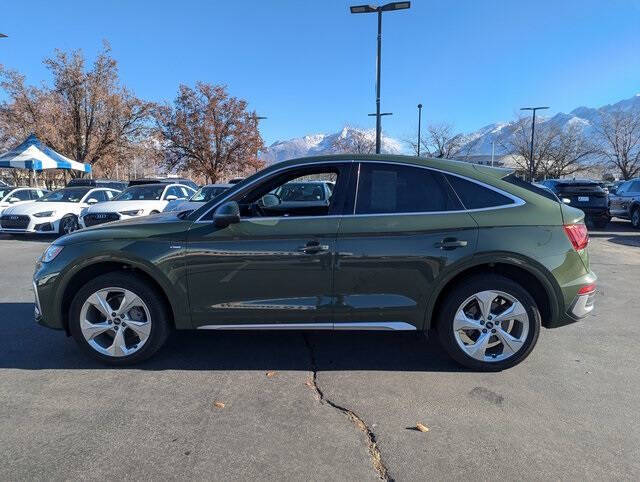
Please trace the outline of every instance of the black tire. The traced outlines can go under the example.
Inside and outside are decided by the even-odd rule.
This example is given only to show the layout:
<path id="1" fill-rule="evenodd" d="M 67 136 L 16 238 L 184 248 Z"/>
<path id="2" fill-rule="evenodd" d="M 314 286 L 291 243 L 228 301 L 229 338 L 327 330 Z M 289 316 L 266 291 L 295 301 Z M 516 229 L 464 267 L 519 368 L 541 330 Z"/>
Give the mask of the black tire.
<path id="1" fill-rule="evenodd" d="M 131 365 L 147 359 L 157 352 L 164 344 L 171 330 L 171 326 L 169 314 L 169 308 L 161 295 L 145 280 L 133 273 L 121 272 L 102 274 L 81 287 L 73 300 L 69 312 L 69 329 L 72 335 L 83 351 L 98 360 L 109 365 L 120 366 Z M 80 315 L 82 307 L 87 298 L 97 291 L 109 287 L 123 288 L 133 292 L 143 300 L 150 312 L 152 322 L 149 337 L 143 346 L 137 351 L 132 354 L 119 357 L 114 357 L 102 354 L 91 347 L 82 333 L 80 326 Z"/>
<path id="2" fill-rule="evenodd" d="M 640 229 L 640 206 L 635 206 L 632 210 L 630 214 L 630 218 L 632 226 L 637 229 Z"/>
<path id="3" fill-rule="evenodd" d="M 71 214 L 67 214 L 60 220 L 59 227 L 59 231 L 58 231 L 60 236 L 79 230 L 80 226 L 78 220 L 76 216 Z M 66 232 L 65 227 L 66 223 L 73 223 L 76 228 L 71 231 Z"/>
<path id="4" fill-rule="evenodd" d="M 538 340 L 541 323 L 541 316 L 533 297 L 519 284 L 508 278 L 497 275 L 488 274 L 483 276 L 476 276 L 459 284 L 449 293 L 441 311 L 438 315 L 436 326 L 440 343 L 450 356 L 461 365 L 474 370 L 487 371 L 499 371 L 515 366 L 526 358 L 533 349 Z M 475 294 L 487 290 L 495 290 L 504 292 L 516 298 L 523 306 L 527 313 L 529 320 L 529 330 L 522 347 L 510 357 L 499 361 L 482 361 L 471 357 L 459 346 L 454 334 L 453 323 L 457 310 L 464 301 Z"/>

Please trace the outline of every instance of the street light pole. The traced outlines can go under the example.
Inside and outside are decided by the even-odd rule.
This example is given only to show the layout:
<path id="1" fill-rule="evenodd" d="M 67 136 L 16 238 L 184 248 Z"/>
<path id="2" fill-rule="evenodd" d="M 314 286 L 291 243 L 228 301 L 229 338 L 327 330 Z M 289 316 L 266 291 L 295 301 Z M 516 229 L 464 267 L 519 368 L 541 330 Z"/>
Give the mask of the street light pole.
<path id="1" fill-rule="evenodd" d="M 418 120 L 418 129 L 417 150 L 417 156 L 420 157 L 420 153 L 421 135 L 421 118 L 422 104 L 418 104 L 419 117 Z"/>
<path id="2" fill-rule="evenodd" d="M 382 30 L 382 13 L 388 11 L 400 10 L 410 8 L 410 2 L 394 2 L 379 6 L 365 5 L 353 6 L 349 7 L 352 14 L 367 13 L 377 13 L 378 17 L 377 44 L 376 73 L 376 154 L 380 154 L 381 148 L 381 116 L 391 114 L 381 114 L 380 109 L 381 85 L 381 52 Z"/>
<path id="3" fill-rule="evenodd" d="M 531 144 L 530 149 L 529 172 L 529 178 L 530 182 L 534 182 L 534 163 L 533 159 L 534 147 L 535 120 L 536 116 L 536 110 L 542 110 L 550 108 L 545 106 L 546 107 L 524 107 L 519 110 L 530 110 L 533 112 L 532 119 Z"/>

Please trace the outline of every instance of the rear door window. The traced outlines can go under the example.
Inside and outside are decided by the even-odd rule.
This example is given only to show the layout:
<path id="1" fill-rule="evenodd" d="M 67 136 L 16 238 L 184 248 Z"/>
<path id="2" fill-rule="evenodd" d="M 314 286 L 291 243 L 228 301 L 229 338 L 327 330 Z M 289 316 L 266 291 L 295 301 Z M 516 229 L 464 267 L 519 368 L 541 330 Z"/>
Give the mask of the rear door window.
<path id="1" fill-rule="evenodd" d="M 375 163 L 362 163 L 360 169 L 356 202 L 355 214 L 379 214 L 429 212 L 438 212 L 460 210 L 462 207 L 447 184 L 442 174 L 429 169 L 399 165 Z"/>
<path id="2" fill-rule="evenodd" d="M 446 175 L 447 179 L 459 197 L 466 209 L 483 209 L 514 204 L 514 200 L 492 189 L 479 184 L 454 175 Z"/>

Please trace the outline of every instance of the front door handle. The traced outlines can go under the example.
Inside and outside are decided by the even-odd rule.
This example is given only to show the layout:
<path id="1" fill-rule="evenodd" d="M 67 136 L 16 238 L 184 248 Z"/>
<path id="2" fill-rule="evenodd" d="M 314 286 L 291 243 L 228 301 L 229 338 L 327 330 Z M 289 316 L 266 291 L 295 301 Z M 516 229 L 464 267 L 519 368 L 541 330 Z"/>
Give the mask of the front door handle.
<path id="1" fill-rule="evenodd" d="M 301 252 L 307 254 L 315 254 L 321 252 L 325 252 L 329 250 L 329 245 L 322 245 L 317 241 L 309 241 L 305 246 L 298 248 L 298 252 Z"/>
<path id="2" fill-rule="evenodd" d="M 436 244 L 436 246 L 443 250 L 452 250 L 461 247 L 466 247 L 468 243 L 466 240 L 459 240 L 455 238 L 446 238 Z"/>

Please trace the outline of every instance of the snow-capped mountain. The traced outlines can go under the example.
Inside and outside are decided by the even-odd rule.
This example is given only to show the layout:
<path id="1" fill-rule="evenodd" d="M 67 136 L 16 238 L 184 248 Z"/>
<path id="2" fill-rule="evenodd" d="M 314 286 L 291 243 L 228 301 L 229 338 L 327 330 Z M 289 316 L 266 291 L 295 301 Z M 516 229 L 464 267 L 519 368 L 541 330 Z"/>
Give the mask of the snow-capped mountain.
<path id="1" fill-rule="evenodd" d="M 262 151 L 260 155 L 268 164 L 294 158 L 315 155 L 330 154 L 341 152 L 341 147 L 356 142 L 361 145 L 369 143 L 369 148 L 375 144 L 375 130 L 344 127 L 341 131 L 331 134 L 320 134 L 310 135 L 285 141 L 277 141 Z M 551 117 L 537 116 L 536 126 L 550 121 L 563 128 L 576 123 L 582 129 L 586 136 L 594 135 L 594 126 L 599 122 L 600 114 L 615 111 L 636 111 L 640 113 L 640 93 L 631 98 L 597 108 L 580 106 L 569 113 L 558 113 Z M 506 122 L 499 122 L 487 125 L 475 131 L 465 135 L 467 146 L 461 150 L 470 156 L 490 156 L 495 145 L 495 156 L 507 154 L 504 147 L 510 145 L 509 137 L 513 135 L 517 120 Z M 383 134 L 382 143 L 382 151 L 386 153 L 401 154 L 408 154 L 410 150 L 409 146 L 403 142 Z"/>
<path id="2" fill-rule="evenodd" d="M 363 129 L 345 126 L 341 131 L 331 134 L 318 134 L 310 135 L 285 141 L 277 141 L 261 151 L 260 156 L 268 164 L 295 158 L 308 156 L 338 153 L 342 151 L 341 146 L 348 145 L 355 143 L 369 147 L 375 148 L 375 129 Z M 382 152 L 392 154 L 400 154 L 405 151 L 401 142 L 383 134 L 381 148 Z"/>
<path id="3" fill-rule="evenodd" d="M 549 122 L 563 128 L 576 124 L 583 129 L 584 134 L 588 137 L 594 135 L 594 127 L 599 121 L 601 113 L 606 113 L 616 111 L 635 111 L 640 113 L 640 93 L 631 98 L 597 108 L 579 107 L 567 114 L 560 112 L 551 117 L 537 117 L 536 126 Z M 517 121 L 490 124 L 467 135 L 468 151 L 471 155 L 492 155 L 492 146 L 495 140 L 495 155 L 507 154 L 502 146 L 509 145 L 508 138 L 513 135 Z"/>

